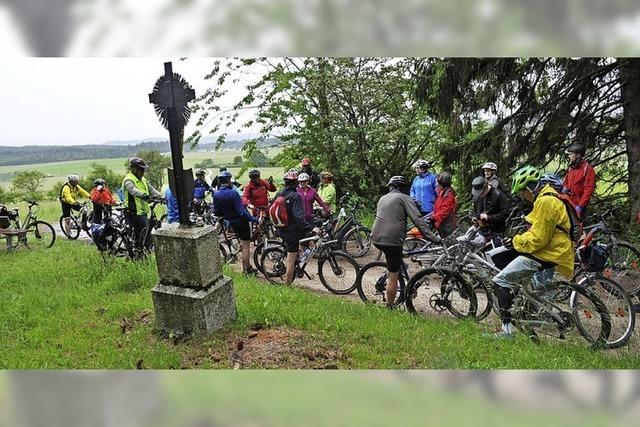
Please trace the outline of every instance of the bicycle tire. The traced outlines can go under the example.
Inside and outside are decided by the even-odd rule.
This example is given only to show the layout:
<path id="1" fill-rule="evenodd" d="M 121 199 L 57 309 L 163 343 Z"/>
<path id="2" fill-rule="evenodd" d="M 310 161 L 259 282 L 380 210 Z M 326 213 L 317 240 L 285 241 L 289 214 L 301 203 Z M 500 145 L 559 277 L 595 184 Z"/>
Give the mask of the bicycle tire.
<path id="1" fill-rule="evenodd" d="M 472 285 L 464 279 L 460 273 L 454 270 L 440 267 L 428 267 L 420 270 L 412 276 L 407 285 L 405 302 L 408 311 L 414 314 L 422 315 L 428 312 L 427 307 L 431 307 L 432 311 L 441 312 L 445 309 L 458 318 L 475 318 L 477 307 L 477 299 Z M 437 289 L 436 293 L 430 293 L 428 289 Z"/>
<path id="2" fill-rule="evenodd" d="M 476 321 L 480 322 L 488 317 L 491 313 L 493 309 L 493 290 L 489 288 L 490 286 L 480 277 L 476 273 L 468 271 L 463 271 L 462 274 L 468 282 L 472 284 L 476 298 Z"/>
<path id="3" fill-rule="evenodd" d="M 264 249 L 261 258 L 261 263 L 263 267 L 263 271 L 262 272 L 269 282 L 273 284 L 282 284 L 286 282 L 287 253 L 284 247 L 280 246 L 275 246 Z"/>
<path id="4" fill-rule="evenodd" d="M 615 280 L 602 276 L 597 276 L 593 277 L 584 277 L 576 283 L 578 286 L 587 287 L 594 292 L 607 308 L 611 321 L 611 331 L 606 343 L 606 348 L 613 349 L 622 347 L 627 344 L 633 334 L 635 326 L 635 311 L 631 298 Z"/>
<path id="5" fill-rule="evenodd" d="M 611 319 L 605 305 L 596 294 L 589 289 L 567 282 L 563 282 L 572 289 L 569 303 L 577 330 L 590 344 L 592 348 L 597 349 L 605 348 L 611 331 Z"/>
<path id="6" fill-rule="evenodd" d="M 618 241 L 607 246 L 608 258 L 605 273 L 611 278 L 618 282 L 626 292 L 633 296 L 638 296 L 640 293 L 640 249 L 628 242 L 624 241 Z"/>
<path id="7" fill-rule="evenodd" d="M 321 282 L 326 289 L 335 294 L 341 295 L 345 295 L 354 291 L 356 287 L 356 279 L 359 269 L 358 265 L 353 256 L 341 251 L 331 251 L 325 256 L 321 257 L 318 263 L 318 273 Z M 336 283 L 344 283 L 349 286 L 340 287 L 336 286 Z M 349 279 L 349 273 L 353 273 L 353 280 Z"/>
<path id="8" fill-rule="evenodd" d="M 47 249 L 52 247 L 55 242 L 56 234 L 52 225 L 44 221 L 34 221 L 26 228 L 27 232 L 23 244 L 29 249 Z"/>
<path id="9" fill-rule="evenodd" d="M 360 298 L 363 302 L 375 305 L 386 306 L 386 300 L 387 266 L 386 262 L 380 261 L 374 261 L 361 267 L 356 278 L 356 290 Z M 399 289 L 405 287 L 404 278 L 400 273 L 398 279 Z M 399 298 L 395 298 L 397 303 Z"/>
<path id="10" fill-rule="evenodd" d="M 263 272 L 261 262 L 261 257 L 262 253 L 265 248 L 265 242 L 263 241 L 258 244 L 254 249 L 253 254 L 253 261 L 254 265 L 258 271 Z M 281 245 L 281 240 L 269 239 L 266 243 L 266 247 L 277 246 Z"/>
<path id="11" fill-rule="evenodd" d="M 65 217 L 61 215 L 59 222 L 60 228 L 62 232 L 68 239 L 73 240 L 77 240 L 80 234 L 81 227 L 77 219 L 73 217 L 68 218 L 71 220 L 70 229 L 69 234 L 65 229 L 64 225 L 64 221 Z"/>
<path id="12" fill-rule="evenodd" d="M 347 231 L 341 241 L 341 247 L 342 251 L 355 258 L 361 257 L 367 254 L 371 248 L 372 244 L 370 237 L 371 231 L 365 227 L 358 226 Z"/>

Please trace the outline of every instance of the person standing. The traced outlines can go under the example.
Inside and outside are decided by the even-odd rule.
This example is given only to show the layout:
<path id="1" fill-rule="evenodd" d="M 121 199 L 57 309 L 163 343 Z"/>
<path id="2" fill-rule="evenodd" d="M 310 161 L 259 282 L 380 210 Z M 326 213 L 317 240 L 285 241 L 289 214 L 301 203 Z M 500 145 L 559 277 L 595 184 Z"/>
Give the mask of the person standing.
<path id="1" fill-rule="evenodd" d="M 330 172 L 324 171 L 320 173 L 321 182 L 318 190 L 318 194 L 322 200 L 324 200 L 330 208 L 332 212 L 336 212 L 337 208 L 336 199 L 337 198 L 335 185 L 333 181 L 334 181 L 334 175 Z"/>
<path id="2" fill-rule="evenodd" d="M 508 197 L 503 193 L 497 189 L 490 186 L 484 177 L 480 176 L 475 178 L 472 182 L 473 210 L 473 223 L 479 227 L 479 233 L 485 242 L 500 236 L 506 229 L 506 221 L 510 213 L 511 205 Z"/>
<path id="3" fill-rule="evenodd" d="M 150 210 L 149 202 L 154 198 L 162 198 L 161 193 L 148 183 L 144 175 L 148 167 L 145 161 L 140 158 L 131 158 L 129 164 L 130 170 L 123 180 L 123 186 L 125 194 L 124 204 L 126 216 L 133 228 L 135 241 L 138 247 L 142 246 L 141 236 L 148 224 L 148 220 L 147 216 Z"/>
<path id="4" fill-rule="evenodd" d="M 277 190 L 274 184 L 272 175 L 267 180 L 261 179 L 260 171 L 256 169 L 249 172 L 250 182 L 243 188 L 242 204 L 252 211 L 253 216 L 257 216 L 261 211 L 264 212 L 268 210 L 269 202 L 269 192 L 274 192 Z"/>
<path id="5" fill-rule="evenodd" d="M 220 189 L 214 193 L 214 203 L 215 215 L 229 221 L 230 225 L 240 240 L 241 244 L 243 273 L 255 275 L 256 270 L 251 267 L 250 262 L 250 253 L 251 223 L 258 223 L 258 219 L 252 216 L 243 205 L 240 196 L 233 186 L 231 179 L 231 173 L 227 171 L 223 171 L 218 176 L 218 181 L 220 184 Z"/>
<path id="6" fill-rule="evenodd" d="M 313 224 L 314 210 L 313 206 L 316 201 L 322 208 L 327 216 L 332 213 L 330 208 L 318 194 L 316 190 L 310 186 L 310 177 L 305 173 L 301 173 L 298 177 L 299 188 L 296 190 L 301 197 L 305 216 L 307 221 Z"/>
<path id="7" fill-rule="evenodd" d="M 504 182 L 497 174 L 497 165 L 492 162 L 485 162 L 482 167 L 483 173 L 486 180 L 493 188 L 500 190 L 503 194 L 507 195 L 509 194 L 509 190 Z"/>
<path id="8" fill-rule="evenodd" d="M 446 172 L 442 172 L 437 177 L 437 197 L 431 217 L 427 219 L 438 231 L 441 237 L 447 237 L 452 234 L 456 227 L 456 217 L 457 203 L 455 191 L 452 187 L 452 177 L 450 173 Z"/>
<path id="9" fill-rule="evenodd" d="M 433 207 L 436 199 L 436 178 L 434 174 L 428 171 L 431 167 L 431 163 L 424 160 L 419 160 L 414 163 L 414 167 L 416 172 L 416 176 L 413 181 L 410 190 L 410 196 L 420 204 L 420 212 L 422 216 L 428 215 L 433 211 Z"/>
<path id="10" fill-rule="evenodd" d="M 92 222 L 98 224 L 102 223 L 103 219 L 111 215 L 111 207 L 116 204 L 116 202 L 111 192 L 108 188 L 104 179 L 99 178 L 94 181 L 94 188 L 92 189 L 90 197 L 93 203 L 93 218 Z"/>
<path id="11" fill-rule="evenodd" d="M 312 169 L 311 162 L 311 157 L 304 157 L 302 160 L 300 173 L 306 173 L 309 177 L 309 184 L 312 188 L 317 189 L 320 182 L 320 179 L 318 173 Z"/>
<path id="12" fill-rule="evenodd" d="M 585 216 L 585 212 L 595 189 L 596 175 L 594 168 L 584 157 L 586 152 L 586 147 L 582 144 L 571 144 L 566 151 L 570 163 L 569 168 L 563 182 L 564 186 L 562 192 L 568 195 L 580 219 L 584 220 Z"/>

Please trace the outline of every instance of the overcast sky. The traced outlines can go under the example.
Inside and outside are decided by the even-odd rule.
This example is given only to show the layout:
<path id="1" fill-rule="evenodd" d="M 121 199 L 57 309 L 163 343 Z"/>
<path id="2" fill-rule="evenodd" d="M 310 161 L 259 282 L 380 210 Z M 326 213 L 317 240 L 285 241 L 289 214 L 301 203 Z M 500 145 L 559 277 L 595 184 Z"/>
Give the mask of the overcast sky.
<path id="1" fill-rule="evenodd" d="M 103 59 L 81 58 L 6 58 L 0 65 L 0 76 L 3 86 L 0 107 L 0 145 L 65 145 L 98 143 L 114 140 L 131 140 L 168 135 L 158 120 L 147 98 L 157 78 L 164 73 L 163 63 L 172 58 L 107 58 Z M 213 59 L 189 59 L 183 61 L 173 58 L 173 71 L 180 73 L 194 88 L 197 96 L 202 94 L 210 84 L 203 77 L 212 69 Z"/>

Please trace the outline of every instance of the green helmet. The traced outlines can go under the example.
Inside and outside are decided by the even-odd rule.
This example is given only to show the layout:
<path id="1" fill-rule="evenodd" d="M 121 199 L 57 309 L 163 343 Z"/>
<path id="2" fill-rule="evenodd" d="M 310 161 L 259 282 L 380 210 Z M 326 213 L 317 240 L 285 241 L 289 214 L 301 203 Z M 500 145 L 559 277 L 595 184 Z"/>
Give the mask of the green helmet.
<path id="1" fill-rule="evenodd" d="M 538 183 L 542 175 L 541 171 L 530 165 L 528 165 L 521 168 L 514 173 L 512 180 L 512 194 L 515 194 L 523 190 L 530 183 Z"/>

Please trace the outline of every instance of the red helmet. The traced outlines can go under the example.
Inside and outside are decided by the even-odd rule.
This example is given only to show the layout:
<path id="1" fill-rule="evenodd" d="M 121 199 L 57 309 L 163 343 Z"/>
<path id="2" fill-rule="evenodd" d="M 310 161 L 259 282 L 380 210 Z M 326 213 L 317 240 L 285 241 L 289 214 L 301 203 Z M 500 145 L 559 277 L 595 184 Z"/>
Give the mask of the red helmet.
<path id="1" fill-rule="evenodd" d="M 311 161 L 310 157 L 304 157 L 302 160 L 302 166 L 309 166 L 311 165 Z"/>

